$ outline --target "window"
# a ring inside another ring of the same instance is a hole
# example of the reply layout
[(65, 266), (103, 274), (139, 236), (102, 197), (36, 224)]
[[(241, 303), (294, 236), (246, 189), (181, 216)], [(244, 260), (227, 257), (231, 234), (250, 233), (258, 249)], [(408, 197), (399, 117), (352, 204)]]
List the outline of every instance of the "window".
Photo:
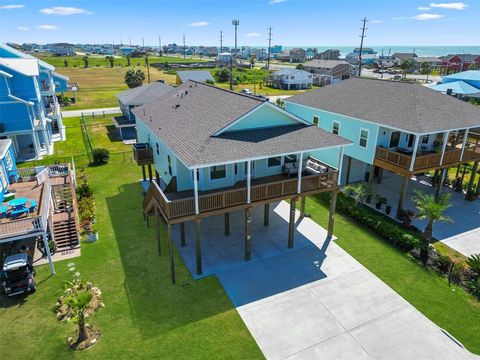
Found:
[(170, 155), (167, 155), (168, 171), (170, 176), (172, 176), (172, 163)]
[(281, 157), (271, 157), (273, 158), (268, 158), (268, 167), (273, 167), (280, 166), (281, 164)]
[(389, 148), (394, 148), (399, 146), (400, 137), (400, 133), (399, 131), (395, 131), (391, 133), (390, 144)]
[(340, 127), (340, 123), (335, 121), (334, 120), (332, 127), (332, 133), (336, 135), (340, 134), (339, 133)]
[(422, 137), (422, 144), (428, 144), (430, 136), (431, 135), (426, 135)]
[(360, 133), (359, 146), (365, 148), (367, 147), (368, 139), (368, 130), (362, 129), (361, 128)]
[(234, 165), (234, 174), (237, 175), (238, 173), (238, 165), (236, 162)]
[(148, 143), (150, 143), (150, 134), (148, 134)]
[(11, 170), (13, 166), (13, 161), (11, 157), (11, 155), (9, 151), (7, 151), (5, 156), (6, 164), (7, 167), (6, 170)]
[(409, 134), (408, 137), (408, 146), (409, 148), (412, 147), (414, 140), (415, 136), (413, 134)]
[(316, 115), (314, 115), (313, 118), (313, 124), (317, 126), (318, 126), (319, 122), (319, 117)]
[(160, 144), (156, 143), (156, 151), (158, 156), (160, 153), (159, 149), (159, 145)]
[(226, 166), (224, 165), (218, 165), (220, 166), (216, 166), (210, 167), (210, 176), (211, 180), (226, 178)]

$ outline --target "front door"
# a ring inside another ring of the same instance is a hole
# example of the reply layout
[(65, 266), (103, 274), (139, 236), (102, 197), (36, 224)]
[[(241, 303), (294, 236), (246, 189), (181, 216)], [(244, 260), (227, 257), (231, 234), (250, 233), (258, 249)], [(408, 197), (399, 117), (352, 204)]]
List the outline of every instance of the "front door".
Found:
[(396, 132), (392, 132), (391, 135), (390, 143), (389, 147), (392, 148), (398, 147), (400, 138), (400, 132), (398, 131), (394, 131)]
[[(252, 161), (250, 163), (250, 168), (251, 178), (254, 178), (255, 176), (255, 163), (256, 162)], [(247, 178), (247, 172), (248, 162), (245, 162), (244, 169), (245, 174), (245, 178)]]

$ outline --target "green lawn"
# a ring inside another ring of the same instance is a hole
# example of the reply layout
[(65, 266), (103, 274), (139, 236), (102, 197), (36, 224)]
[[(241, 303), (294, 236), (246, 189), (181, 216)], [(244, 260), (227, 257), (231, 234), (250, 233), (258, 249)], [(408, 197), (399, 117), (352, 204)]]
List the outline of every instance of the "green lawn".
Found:
[[(405, 254), (399, 251), (381, 239), (373, 233), (363, 228), (355, 222), (337, 214), (335, 218), (335, 234), (338, 238), (337, 243), (373, 273), (439, 326), (445, 329), (460, 341), (472, 352), (480, 354), (480, 339), (478, 335), (480, 320), (480, 303), (476, 301), (462, 289), (456, 286), (450, 289), (446, 280), (431, 271), (425, 269)], [(316, 198), (308, 198), (307, 203), (307, 212), (311, 214), (313, 219), (325, 228), (328, 223), (328, 208)]]

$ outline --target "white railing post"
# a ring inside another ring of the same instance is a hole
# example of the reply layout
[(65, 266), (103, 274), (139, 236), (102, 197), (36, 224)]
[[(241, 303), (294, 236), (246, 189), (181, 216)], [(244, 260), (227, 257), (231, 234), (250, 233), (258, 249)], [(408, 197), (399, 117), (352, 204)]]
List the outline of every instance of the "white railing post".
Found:
[(337, 184), (340, 185), (341, 183), (341, 179), (343, 163), (343, 159), (344, 147), (342, 146), (340, 150), (338, 164), (338, 175)]
[(197, 178), (198, 168), (194, 168), (193, 170), (194, 188), (194, 198), (195, 210), (195, 214), (199, 214), (199, 208), (198, 189), (198, 182)]
[(410, 166), (409, 170), (412, 171), (414, 170), (414, 166), (416, 158), (416, 156), (418, 149), (419, 141), (420, 137), (417, 133), (415, 136), (415, 143), (412, 155)]
[(251, 201), (251, 160), (248, 160), (247, 163), (247, 203), (250, 203)]
[(443, 137), (442, 152), (440, 161), (440, 165), (444, 164), (443, 163), (446, 147), (448, 140), (448, 136), (449, 132), (445, 132)]
[(55, 270), (51, 256), (50, 250), (48, 244), (47, 235), (47, 231), (45, 230), (42, 236), (45, 250), (48, 260), (50, 268), (50, 271), (52, 275), (55, 275)]
[(462, 147), (460, 159), (460, 161), (463, 161), (464, 154), (466, 145), (467, 137), (468, 139), (469, 129), (466, 129), (464, 132), (464, 137)]
[(298, 178), (297, 189), (297, 193), (301, 193), (301, 186), (302, 176), (303, 158), (303, 152), (302, 152), (297, 156), (299, 156), (298, 163)]

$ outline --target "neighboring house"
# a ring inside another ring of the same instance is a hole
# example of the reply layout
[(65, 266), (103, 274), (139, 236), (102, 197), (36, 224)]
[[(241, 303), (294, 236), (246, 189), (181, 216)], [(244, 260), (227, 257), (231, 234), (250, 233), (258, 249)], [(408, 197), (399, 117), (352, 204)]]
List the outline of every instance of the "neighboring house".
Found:
[(219, 54), (217, 58), (218, 61), (223, 64), (227, 64), (228, 65), (233, 60), (232, 55), (231, 53), (227, 52), (223, 52)]
[(137, 48), (132, 46), (123, 46), (119, 48), (120, 53), (124, 56), (130, 55), (137, 50)]
[(186, 70), (184, 71), (177, 71), (176, 78), (176, 84), (178, 85), (186, 82), (189, 80), (191, 80), (199, 82), (206, 82), (208, 81), (213, 83), (214, 79), (209, 70), (196, 70), (188, 71), (190, 70)]
[(276, 53), (274, 54), (274, 58), (280, 61), (285, 62), (289, 62), (290, 60), (290, 52), (288, 51), (281, 51), (283, 52)]
[(49, 44), (48, 46), (48, 50), (52, 55), (59, 56), (71, 56), (75, 55), (75, 46), (71, 44), (65, 43), (56, 43), (54, 44)]
[(450, 75), (444, 76), (442, 78), (442, 82), (439, 84), (431, 86), (430, 89), (431, 89), (452, 95), (456, 95), (468, 97), (480, 97), (480, 70), (469, 70), (467, 71), (461, 72)]
[(419, 56), (415, 53), (414, 52), (406, 53), (397, 52), (392, 55), (396, 60), (397, 64), (399, 64), (404, 60), (412, 59), (417, 57)]
[(136, 138), (135, 127), (135, 118), (132, 112), (134, 108), (156, 100), (160, 98), (167, 93), (173, 90), (174, 88), (165, 84), (161, 81), (157, 81), (152, 83), (127, 90), (116, 95), (123, 117), (114, 117), (113, 120), (115, 126), (118, 130), (121, 139), (126, 140), (130, 140)]
[(340, 50), (336, 49), (329, 49), (327, 50), (322, 52), (315, 55), (315, 59), (324, 60), (339, 60), (340, 58)]
[[(250, 260), (251, 246), (255, 246), (251, 229), (252, 215), (252, 206), (265, 206), (263, 223), (267, 226), (270, 212), (269, 204), (285, 199), (291, 199), (290, 233), (285, 235), (285, 246), (294, 247), (295, 204), (300, 199), (300, 214), (304, 216), (306, 195), (322, 192), (332, 192), (332, 200), (328, 236), (332, 236), (334, 207), (338, 186), (337, 181), (343, 150), (350, 146), (350, 142), (310, 124), (265, 100), (250, 96), (232, 92), (199, 82), (189, 81), (177, 88), (175, 93), (133, 110), (136, 119), (139, 144), (134, 145), (134, 157), (145, 173), (145, 166), (154, 167), (156, 178), (150, 177), (150, 185), (143, 202), (145, 216), (163, 217), (170, 234), (175, 223), (180, 225), (182, 247), (185, 243), (185, 221), (195, 221), (197, 273), (202, 274), (202, 247), (200, 235), (201, 219), (215, 215), (223, 215), (225, 219), (225, 234), (230, 232), (230, 212), (241, 210), (245, 211), (245, 259)], [(329, 158), (329, 162), (319, 162), (318, 157)], [(171, 257), (172, 282), (174, 281), (173, 262)]]
[(313, 84), (317, 86), (321, 86), (333, 83), (350, 78), (353, 74), (354, 69), (352, 65), (345, 61), (339, 60), (324, 60), (314, 59), (304, 64), (304, 69), (314, 74)]
[[(3, 249), (8, 255), (27, 250), (34, 263), (45, 256), (49, 261), (51, 274), (56, 274), (48, 243), (53, 240), (57, 252), (62, 258), (62, 252), (71, 255), (78, 253), (80, 246), (80, 239), (75, 197), (75, 175), (71, 170), (69, 164), (61, 164), (28, 168), (16, 168), (14, 151), (10, 140), (0, 140), (0, 246), (8, 243), (8, 247)], [(13, 199), (23, 201), (13, 206), (8, 204)], [(43, 245), (41, 251), (38, 245)]]
[(441, 68), (442, 64), (442, 60), (436, 57), (413, 57), (413, 59), (416, 65), (416, 68), (419, 69), (421, 68), (423, 63), (427, 63), (430, 67), (431, 70), (436, 70)]
[(442, 61), (442, 67), (445, 72), (459, 72), (469, 70), (470, 66), (474, 65), (480, 68), (480, 55), (470, 54), (450, 54), (440, 58)]
[(398, 59), (392, 55), (380, 55), (375, 61), (375, 62), (379, 67), (384, 68), (388, 68), (393, 67), (398, 65)]
[[(368, 65), (374, 63), (376, 59), (376, 55), (377, 53), (371, 48), (362, 48), (361, 55), (362, 60), (362, 64)], [(355, 48), (352, 52), (348, 53), (345, 58), (346, 61), (352, 64), (358, 64), (360, 56), (360, 48)]]
[(289, 51), (289, 62), (294, 63), (301, 63), (305, 62), (306, 58), (306, 50), (301, 48), (294, 48)]
[(270, 48), (270, 53), (273, 54), (281, 53), (283, 51), (282, 49), (282, 45), (275, 45)]
[[(403, 209), (404, 199), (410, 176), (442, 168), (442, 176), (446, 176), (446, 169), (470, 162), (480, 160), (480, 146), (467, 142), (469, 130), (480, 126), (480, 114), (477, 108), (466, 102), (438, 93), (418, 84), (403, 82), (357, 78), (353, 78), (331, 86), (324, 87), (285, 99), (286, 110), (307, 121), (353, 142), (353, 146), (345, 148), (341, 184), (365, 180), (381, 182), (383, 172), (388, 171), (403, 177), (399, 198), (397, 213)], [(321, 155), (318, 160), (326, 161)]]
[(267, 79), (267, 85), (275, 88), (284, 89), (288, 90), (293, 89), (297, 90), (311, 88), (313, 81), (313, 75), (309, 72), (304, 70), (296, 69), (292, 69), (286, 68), (278, 71), (273, 72), (270, 79)]
[(0, 43), (0, 138), (8, 138), (12, 140), (14, 150), (18, 161), (40, 159), (45, 155), (53, 154), (53, 142), (59, 140), (65, 140), (65, 129), (63, 125), (60, 107), (55, 93), (70, 90), (68, 78), (55, 72), (55, 68), (47, 63), (27, 54), (23, 53)]

